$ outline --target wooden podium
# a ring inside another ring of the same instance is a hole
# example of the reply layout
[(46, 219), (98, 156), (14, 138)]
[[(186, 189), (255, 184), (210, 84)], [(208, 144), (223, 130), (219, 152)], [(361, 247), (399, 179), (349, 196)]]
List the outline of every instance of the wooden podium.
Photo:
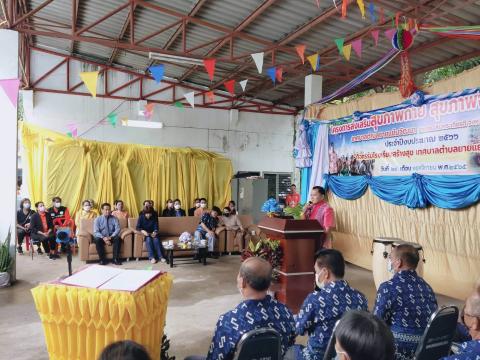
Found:
[(279, 289), (275, 291), (277, 299), (286, 305), (294, 313), (298, 313), (303, 302), (307, 295), (314, 290), (315, 279), (314, 274), (314, 256), (316, 251), (320, 249), (323, 243), (324, 231), (321, 225), (315, 220), (299, 220), (264, 217), (258, 225), (267, 236), (271, 239), (280, 240), (283, 253), (283, 258), (282, 265), (279, 271)]

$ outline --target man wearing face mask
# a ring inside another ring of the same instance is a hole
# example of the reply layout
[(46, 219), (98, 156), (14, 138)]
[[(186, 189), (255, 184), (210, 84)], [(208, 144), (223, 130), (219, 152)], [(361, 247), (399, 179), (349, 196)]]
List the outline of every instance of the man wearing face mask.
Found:
[[(57, 196), (52, 198), (52, 207), (49, 208), (48, 211), (56, 229), (59, 226), (66, 227), (70, 227), (73, 234), (75, 224), (71, 217), (68, 208), (62, 205), (62, 199)], [(61, 247), (63, 253), (65, 250), (65, 244), (61, 243)]]
[(295, 341), (295, 330), (293, 316), (287, 307), (273, 299), (267, 293), (272, 279), (272, 269), (270, 264), (264, 259), (257, 257), (251, 257), (244, 261), (237, 276), (237, 287), (244, 300), (234, 309), (220, 316), (214, 334), (207, 357), (191, 356), (185, 360), (199, 360), (203, 359), (214, 360), (222, 359), (227, 360), (233, 359), (237, 344), (245, 333), (258, 328), (272, 328), (280, 334), (282, 355), (284, 355), (287, 350)]
[(200, 201), (200, 207), (195, 210), (194, 215), (195, 216), (200, 217), (204, 214), (210, 212), (207, 208), (207, 201), (205, 198), (201, 198)]
[(467, 299), (465, 304), (464, 313), (462, 317), (462, 321), (467, 328), (471, 336), (472, 340), (461, 344), (460, 349), (460, 353), (449, 357), (444, 358), (441, 360), (461, 360), (480, 359), (480, 281), (478, 281), (472, 294)]
[(181, 202), (179, 199), (175, 199), (174, 202), (174, 207), (175, 217), (182, 217), (186, 216), (185, 209), (184, 211), (181, 207)]
[(417, 346), (432, 314), (437, 308), (437, 302), (432, 288), (415, 271), (419, 261), (419, 254), (416, 248), (408, 244), (402, 244), (392, 250), (389, 261), (389, 270), (395, 273), (392, 279), (381, 284), (377, 292), (374, 314), (385, 321), (392, 331), (395, 341), (396, 351), (395, 360), (408, 360), (413, 359)]
[(314, 291), (307, 296), (299, 312), (295, 317), (296, 323), (296, 331), (297, 335), (310, 335), (306, 347), (297, 345), (292, 349), (296, 356), (289, 355), (288, 359), (299, 359), (322, 360), (335, 325), (342, 315), (350, 310), (368, 310), (368, 301), (364, 295), (351, 287), (343, 278), (345, 273), (345, 264), (343, 256), (339, 251), (332, 249), (323, 249), (317, 252), (314, 266), (315, 272), (315, 282), (320, 291)]
[(199, 198), (195, 198), (194, 203), (194, 207), (193, 207), (188, 210), (188, 216), (195, 216), (194, 214), (195, 210), (199, 208), (200, 206), (200, 200)]
[[(32, 240), (37, 244), (41, 242), (46, 253), (49, 253), (49, 259), (54, 260), (60, 257), (56, 253), (56, 243), (54, 231), (54, 227), (52, 219), (45, 206), (43, 202), (38, 202), (35, 204), (37, 212), (32, 215), (30, 224), (31, 234)], [(37, 250), (40, 255), (42, 252)]]
[(175, 214), (174, 203), (172, 199), (168, 199), (166, 203), (166, 208), (164, 209), (162, 213), (162, 217), (173, 217), (177, 216)]

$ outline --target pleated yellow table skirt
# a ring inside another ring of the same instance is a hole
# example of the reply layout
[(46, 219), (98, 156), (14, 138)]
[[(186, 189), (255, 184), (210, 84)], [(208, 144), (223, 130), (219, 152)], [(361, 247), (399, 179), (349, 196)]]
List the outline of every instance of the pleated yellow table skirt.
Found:
[(109, 344), (116, 341), (129, 339), (137, 342), (146, 347), (152, 359), (159, 359), (169, 295), (172, 282), (172, 277), (166, 272), (136, 292), (101, 290), (69, 286), (61, 284), (42, 284), (32, 289), (35, 304), (43, 325), (47, 347), (50, 359), (67, 360), (92, 360), (97, 359), (104, 348)]

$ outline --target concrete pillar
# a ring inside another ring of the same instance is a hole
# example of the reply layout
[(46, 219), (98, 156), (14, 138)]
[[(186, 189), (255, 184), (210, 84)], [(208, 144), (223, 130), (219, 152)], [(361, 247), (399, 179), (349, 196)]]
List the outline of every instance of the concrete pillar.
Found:
[(321, 99), (322, 97), (322, 88), (323, 78), (319, 75), (311, 74), (305, 77), (305, 98), (304, 96), (305, 101), (304, 105), (307, 106)]
[[(16, 230), (16, 210), (17, 206), (16, 202), (17, 198), (16, 192), (17, 172), (17, 110), (15, 105), (14, 107), (2, 88), (0, 90), (0, 106), (2, 118), (2, 130), (0, 133), (0, 142), (2, 145), (2, 173), (0, 177), (0, 199), (2, 199), (2, 206), (0, 206), (0, 241), (3, 242), (7, 235), (10, 228), (12, 233), (10, 244), (10, 252), (15, 260)], [(0, 43), (3, 49), (0, 53), (0, 80), (18, 78), (18, 49), (19, 37), (17, 32), (9, 30), (0, 30)], [(11, 272), (11, 280), (14, 281), (16, 277), (15, 264), (14, 260)]]

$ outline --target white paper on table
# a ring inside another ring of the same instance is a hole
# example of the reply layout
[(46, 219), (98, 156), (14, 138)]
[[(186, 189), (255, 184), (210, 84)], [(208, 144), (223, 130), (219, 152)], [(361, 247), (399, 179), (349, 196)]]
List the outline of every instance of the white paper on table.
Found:
[(100, 286), (99, 289), (104, 290), (134, 291), (139, 289), (158, 275), (161, 272), (157, 270), (123, 270), (123, 271)]
[(85, 269), (80, 271), (76, 273), (71, 276), (60, 281), (64, 284), (91, 288), (97, 288), (99, 287), (125, 270), (114, 268), (114, 267), (95, 265), (91, 265)]

